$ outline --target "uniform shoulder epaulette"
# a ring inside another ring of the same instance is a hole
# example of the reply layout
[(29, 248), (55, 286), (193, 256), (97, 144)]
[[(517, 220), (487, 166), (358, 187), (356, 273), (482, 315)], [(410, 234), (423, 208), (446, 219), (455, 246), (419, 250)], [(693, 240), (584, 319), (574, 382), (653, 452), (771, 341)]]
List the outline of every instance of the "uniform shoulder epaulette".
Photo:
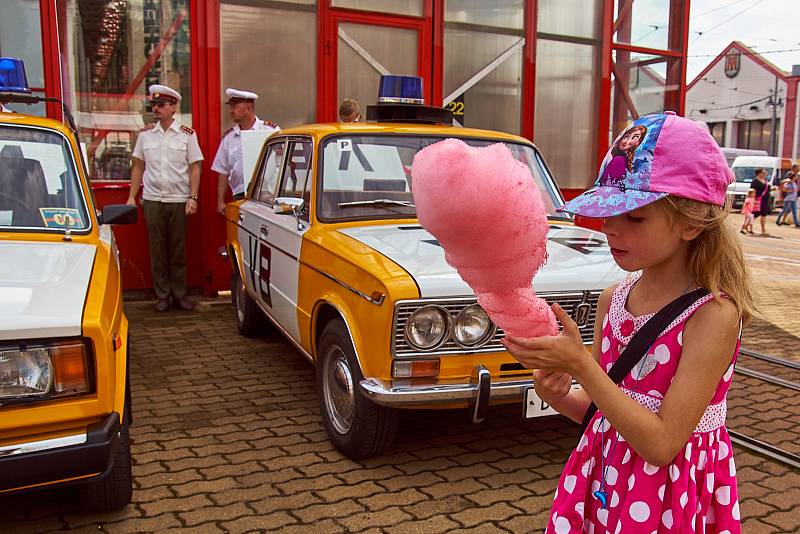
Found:
[(280, 126), (276, 123), (272, 121), (268, 120), (265, 120), (263, 121), (265, 125), (271, 127), (271, 128), (280, 129)]
[(222, 135), (223, 138), (227, 136), (229, 133), (233, 132), (235, 128), (233, 127), (231, 127), (227, 129)]
[(190, 135), (194, 134), (196, 132), (191, 128), (187, 126), (183, 125), (180, 127), (181, 131), (182, 131)]
[(146, 131), (151, 129), (155, 127), (156, 123), (154, 122), (147, 124), (142, 128), (141, 127), (140, 131)]

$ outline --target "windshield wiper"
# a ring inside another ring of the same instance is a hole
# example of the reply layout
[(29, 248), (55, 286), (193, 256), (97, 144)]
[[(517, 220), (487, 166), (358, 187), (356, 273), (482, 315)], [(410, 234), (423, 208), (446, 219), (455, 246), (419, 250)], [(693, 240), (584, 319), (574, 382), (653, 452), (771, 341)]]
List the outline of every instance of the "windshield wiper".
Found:
[(373, 200), (355, 201), (338, 203), (338, 207), (341, 208), (361, 206), (399, 206), (415, 208), (414, 204), (408, 201), (395, 200), (389, 199), (377, 199)]

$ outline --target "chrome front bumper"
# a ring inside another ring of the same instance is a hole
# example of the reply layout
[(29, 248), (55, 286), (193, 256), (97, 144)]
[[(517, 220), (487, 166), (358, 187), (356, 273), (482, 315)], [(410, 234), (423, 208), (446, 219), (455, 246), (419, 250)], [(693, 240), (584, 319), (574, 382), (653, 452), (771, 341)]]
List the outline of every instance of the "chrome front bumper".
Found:
[(533, 386), (532, 377), (523, 378), (517, 377), (492, 379), (490, 372), (483, 365), (474, 367), (470, 382), (456, 382), (440, 381), (434, 384), (415, 384), (409, 381), (396, 380), (391, 382), (370, 378), (360, 381), (361, 390), (369, 399), (377, 404), (392, 407), (415, 405), (438, 404), (468, 402), (473, 408), (473, 420), (478, 422), (484, 418), (490, 401), (521, 399), (526, 389)]

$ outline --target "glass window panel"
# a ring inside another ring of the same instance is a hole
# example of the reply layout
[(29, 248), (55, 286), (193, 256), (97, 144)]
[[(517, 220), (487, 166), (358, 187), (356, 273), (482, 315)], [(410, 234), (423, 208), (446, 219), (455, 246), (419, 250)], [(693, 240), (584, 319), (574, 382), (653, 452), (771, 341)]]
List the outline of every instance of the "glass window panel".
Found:
[[(632, 0), (630, 8), (625, 9), (629, 2), (628, 0), (615, 0), (614, 12), (617, 23), (617, 31), (614, 35), (615, 42), (659, 49), (669, 49), (669, 25), (671, 4), (675, 5), (677, 9), (682, 9), (680, 1), (670, 0)], [(625, 11), (620, 13), (621, 6)]]
[(541, 151), (551, 169), (558, 184), (567, 188), (583, 188), (594, 182), (595, 169), (598, 114), (598, 79), (596, 75), (599, 61), (598, 47), (587, 45), (541, 39), (537, 41), (536, 100), (534, 124), (534, 142)]
[(481, 25), (520, 30), (524, 29), (524, 0), (498, 0), (490, 2), (483, 0), (445, 0), (445, 21)]
[(547, 33), (598, 39), (601, 37), (602, 15), (602, 0), (538, 0), (537, 31)]
[[(454, 101), (463, 104), (453, 109), (457, 113), (464, 113), (455, 117), (463, 126), (489, 129), (518, 134), (520, 130), (523, 38), (513, 35), (490, 33), (445, 27), (444, 40), (444, 96), (448, 103)], [(473, 77), (491, 63), (494, 68), (475, 84)], [(498, 58), (513, 47), (514, 51), (501, 62)], [(468, 88), (462, 90), (466, 83)]]
[(283, 161), (285, 146), (283, 142), (271, 144), (265, 157), (267, 158), (263, 167), (261, 179), (259, 185), (259, 190), (255, 195), (257, 200), (271, 204), (274, 199), (274, 195)]
[(615, 50), (612, 55), (613, 62), (612, 83), (612, 129), (608, 143), (637, 116), (677, 109), (679, 95), (680, 59), (650, 55), (622, 50)]
[(339, 27), (338, 48), (338, 102), (345, 98), (350, 98), (358, 102), (364, 115), (366, 110), (366, 104), (373, 104), (377, 99), (380, 74), (378, 68), (384, 68), (389, 74), (418, 76), (418, 32), (415, 30), (349, 23), (341, 23)]
[(311, 142), (294, 142), (290, 143), (290, 152), (291, 156), (287, 164), (287, 168), (280, 191), (279, 196), (284, 196), (298, 198), (302, 197), (306, 189), (306, 185), (310, 170), (311, 164), (311, 156), (312, 146)]
[(65, 102), (73, 110), (78, 128), (80, 141), (86, 146), (87, 162), (92, 180), (129, 180), (130, 157), (139, 131), (152, 117), (146, 104), (147, 87), (153, 84), (162, 84), (173, 88), (183, 95), (175, 118), (183, 124), (192, 125), (192, 96), (191, 85), (189, 0), (67, 0), (67, 31), (60, 35), (65, 60), (63, 85)]
[[(245, 5), (223, 2), (220, 7), (220, 37), (221, 93), (225, 99), (225, 89), (229, 87), (257, 93), (256, 111), (260, 119), (276, 121), (283, 128), (295, 125), (316, 122), (316, 63), (317, 41), (316, 12), (314, 7), (296, 6), (276, 7), (277, 2), (270, 2), (268, 6)], [(229, 119), (227, 107), (223, 105), (221, 120), (224, 130), (233, 123)]]
[(424, 13), (423, 10), (423, 0), (332, 0), (331, 5), (335, 7), (396, 14), (422, 17)]
[(40, 0), (3, 0), (0, 4), (0, 56), (20, 58), (24, 61), (28, 83), (31, 87), (44, 88), (43, 60), (40, 11)]

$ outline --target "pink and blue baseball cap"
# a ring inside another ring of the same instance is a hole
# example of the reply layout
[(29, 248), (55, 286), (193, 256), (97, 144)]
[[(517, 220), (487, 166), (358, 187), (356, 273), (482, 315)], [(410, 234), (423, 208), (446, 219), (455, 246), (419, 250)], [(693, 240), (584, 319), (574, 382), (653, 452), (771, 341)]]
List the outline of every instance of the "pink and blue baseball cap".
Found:
[(560, 207), (559, 211), (592, 218), (612, 217), (637, 209), (671, 195), (721, 206), (725, 205), (727, 186), (733, 182), (734, 177), (716, 141), (700, 124), (667, 111), (663, 113), (647, 115), (637, 119), (617, 137), (601, 165), (597, 179), (593, 187)]

